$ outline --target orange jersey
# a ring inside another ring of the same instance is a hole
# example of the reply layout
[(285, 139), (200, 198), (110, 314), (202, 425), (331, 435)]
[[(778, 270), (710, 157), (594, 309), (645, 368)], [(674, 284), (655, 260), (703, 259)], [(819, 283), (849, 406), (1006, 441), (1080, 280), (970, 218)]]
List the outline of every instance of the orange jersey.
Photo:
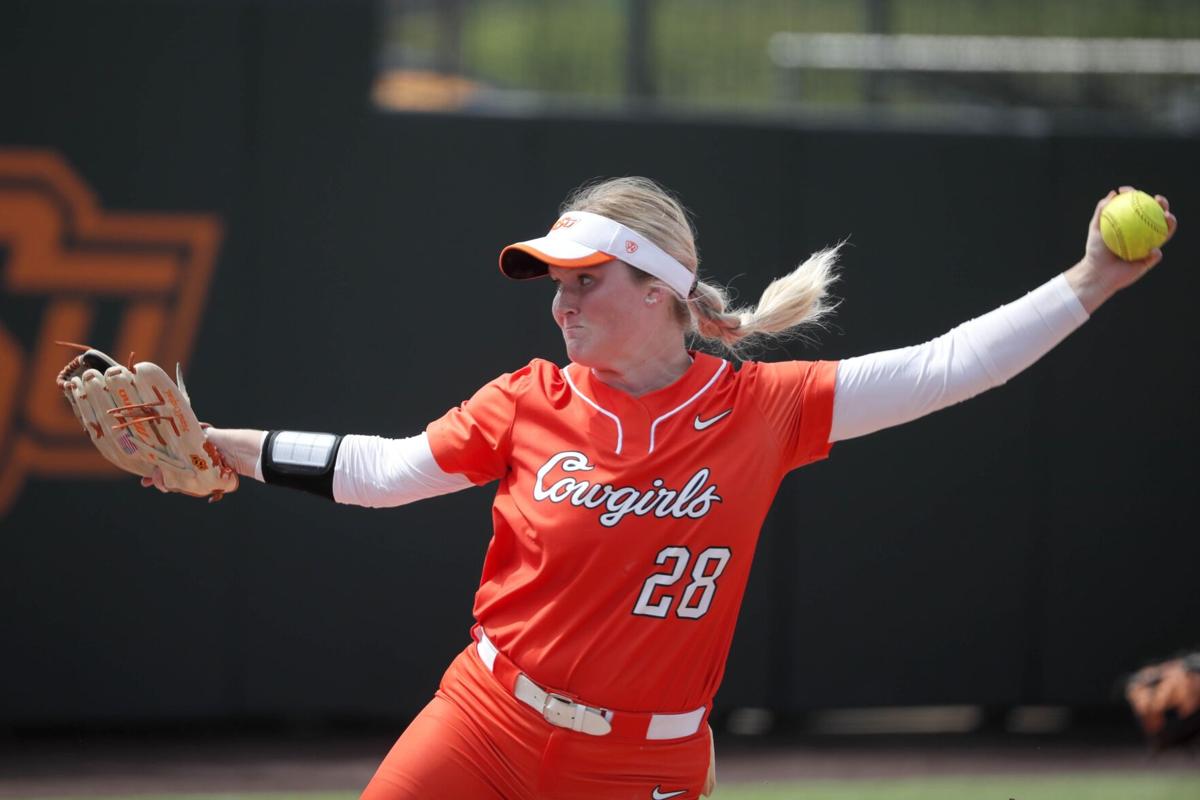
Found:
[(716, 357), (694, 352), (694, 363), (679, 381), (637, 398), (605, 385), (579, 364), (562, 368), (541, 359), (487, 384), (466, 402), (427, 427), (429, 441), (440, 468), (481, 484), (500, 479), (493, 507), (493, 530), (473, 613), (493, 643), (534, 681), (590, 704), (618, 710), (682, 712), (709, 705), (720, 683), (760, 529), (783, 476), (790, 470), (828, 455), (837, 362), (745, 363), (738, 369)]

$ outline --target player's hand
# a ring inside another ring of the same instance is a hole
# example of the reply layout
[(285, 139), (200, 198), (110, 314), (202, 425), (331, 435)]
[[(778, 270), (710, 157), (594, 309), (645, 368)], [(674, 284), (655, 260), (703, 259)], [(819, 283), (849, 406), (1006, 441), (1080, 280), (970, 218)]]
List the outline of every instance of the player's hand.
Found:
[(711, 796), (715, 790), (717, 782), (716, 778), (715, 755), (715, 747), (713, 733), (711, 726), (707, 726), (708, 728), (710, 748), (709, 761), (709, 765), (701, 795), (705, 797)]
[[(1122, 260), (1105, 245), (1100, 230), (1100, 219), (1103, 208), (1119, 193), (1133, 191), (1134, 187), (1122, 186), (1116, 191), (1111, 191), (1097, 203), (1088, 227), (1084, 257), (1066, 273), (1068, 280), (1086, 309), (1090, 314), (1112, 295), (1137, 281), (1162, 260), (1163, 254), (1161, 247), (1153, 249), (1147, 257), (1139, 261), (1131, 262)], [(1171, 213), (1168, 199), (1161, 195), (1155, 195), (1155, 199), (1164, 211), (1168, 230), (1164, 244), (1171, 239), (1177, 228), (1177, 218)]]
[[(140, 478), (141, 486), (145, 488), (155, 488), (164, 493), (175, 491), (166, 485), (162, 468), (155, 466), (150, 476)], [(218, 447), (214, 440), (214, 445), (221, 458), (236, 469), (238, 465), (236, 461), (230, 458), (230, 454), (224, 447)], [(221, 433), (218, 429), (214, 428), (208, 423), (201, 422), (200, 427), (205, 432), (206, 440), (211, 441), (215, 439), (214, 433)]]
[(201, 423), (206, 435), (206, 440), (214, 446), (224, 459), (239, 475), (254, 478), (256, 473), (256, 467), (261, 457), (261, 447), (265, 437), (265, 431), (249, 429), (228, 429), (214, 427), (206, 423)]

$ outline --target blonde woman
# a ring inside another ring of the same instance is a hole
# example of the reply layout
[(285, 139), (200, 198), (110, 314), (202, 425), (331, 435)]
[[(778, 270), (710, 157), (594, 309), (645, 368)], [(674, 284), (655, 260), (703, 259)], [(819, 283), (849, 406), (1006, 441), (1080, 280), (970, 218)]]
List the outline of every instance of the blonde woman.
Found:
[[(784, 474), (828, 455), (833, 443), (903, 423), (997, 386), (1030, 365), (1086, 320), (1103, 302), (1159, 263), (1161, 250), (1136, 263), (1121, 262), (1106, 249), (1097, 230), (1100, 210), (1115, 192), (1097, 203), (1080, 261), (1029, 294), (921, 345), (834, 362), (731, 363), (720, 355), (758, 339), (788, 335), (826, 315), (837, 249), (822, 251), (768, 287), (754, 308), (730, 309), (721, 290), (699, 280), (693, 233), (684, 209), (669, 193), (645, 178), (625, 178), (589, 185), (570, 197), (548, 235), (504, 248), (501, 271), (516, 280), (548, 276), (558, 287), (550, 310), (562, 333), (570, 363), (563, 367), (540, 359), (496, 379), (411, 439), (211, 429), (208, 435), (243, 475), (319, 493), (341, 502), (382, 508), (499, 480), (493, 508), (494, 532), (475, 599), (472, 641), (449, 667), (435, 696), (401, 736), (362, 795), (371, 800), (410, 798), (693, 798), (711, 789), (713, 761), (707, 720), (721, 679), (759, 530)], [(159, 474), (145, 482), (168, 490)]]

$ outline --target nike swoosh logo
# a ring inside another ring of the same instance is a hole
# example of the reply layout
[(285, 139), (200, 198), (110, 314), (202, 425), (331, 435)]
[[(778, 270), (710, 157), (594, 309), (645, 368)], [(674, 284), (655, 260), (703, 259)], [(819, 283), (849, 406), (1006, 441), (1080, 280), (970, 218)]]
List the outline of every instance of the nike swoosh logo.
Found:
[(694, 420), (694, 427), (698, 432), (706, 429), (720, 420), (732, 412), (732, 407), (714, 417), (707, 420), (702, 420), (698, 414)]
[(685, 793), (687, 790), (681, 790), (670, 792), (661, 792), (661, 784), (653, 789), (652, 796), (653, 800), (668, 800), (669, 798), (673, 798)]

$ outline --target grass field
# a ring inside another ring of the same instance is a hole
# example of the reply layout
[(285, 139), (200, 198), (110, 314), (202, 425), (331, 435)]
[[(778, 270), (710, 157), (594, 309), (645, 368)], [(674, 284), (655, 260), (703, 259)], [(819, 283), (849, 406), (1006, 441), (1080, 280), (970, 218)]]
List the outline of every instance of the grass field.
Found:
[[(1029, 776), (1024, 775), (797, 782), (762, 787), (733, 785), (718, 789), (713, 800), (994, 800), (1179, 800), (1197, 800), (1200, 796), (1200, 772), (1193, 773), (1170, 773), (1158, 775), (1113, 773), (1093, 773), (1074, 775)], [(253, 793), (181, 794), (64, 798), (53, 800), (284, 800), (288, 798), (303, 800), (354, 800), (358, 794), (353, 792), (316, 793)]]

